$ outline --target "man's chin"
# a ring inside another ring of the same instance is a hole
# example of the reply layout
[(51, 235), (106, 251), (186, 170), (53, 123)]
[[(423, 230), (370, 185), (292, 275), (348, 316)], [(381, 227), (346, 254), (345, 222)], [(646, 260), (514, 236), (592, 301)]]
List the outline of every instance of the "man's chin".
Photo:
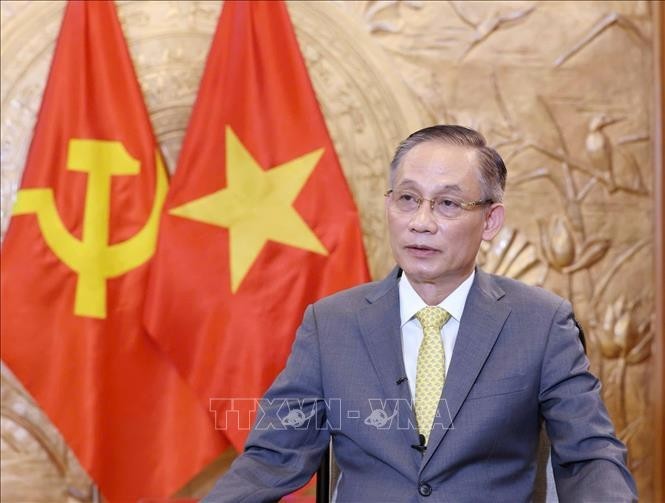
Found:
[(436, 274), (432, 271), (421, 267), (406, 266), (408, 267), (402, 267), (403, 271), (412, 283), (436, 283), (440, 276)]

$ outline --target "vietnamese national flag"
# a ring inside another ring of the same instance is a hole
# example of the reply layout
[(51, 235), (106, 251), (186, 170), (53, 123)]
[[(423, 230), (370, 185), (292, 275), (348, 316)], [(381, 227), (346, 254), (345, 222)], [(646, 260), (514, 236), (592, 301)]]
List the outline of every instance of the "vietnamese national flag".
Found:
[(148, 263), (154, 253), (158, 224), (167, 187), (167, 177), (115, 10), (114, 2), (71, 2), (67, 5), (14, 211), (2, 250), (2, 310), (1, 327), (2, 359), (42, 407), (100, 489), (106, 501), (136, 501), (142, 497), (164, 497), (172, 494), (224, 449), (225, 441), (210, 425), (210, 413), (205, 411), (173, 365), (167, 361), (141, 325)]
[(201, 86), (166, 203), (155, 259), (152, 266), (146, 308), (147, 327), (159, 345), (170, 355), (205, 407), (217, 412), (217, 425), (240, 451), (253, 421), (253, 407), (283, 367), (307, 303), (369, 279), (357, 211), (330, 138), (292, 28), (286, 7), (281, 1), (225, 2), (208, 58)]

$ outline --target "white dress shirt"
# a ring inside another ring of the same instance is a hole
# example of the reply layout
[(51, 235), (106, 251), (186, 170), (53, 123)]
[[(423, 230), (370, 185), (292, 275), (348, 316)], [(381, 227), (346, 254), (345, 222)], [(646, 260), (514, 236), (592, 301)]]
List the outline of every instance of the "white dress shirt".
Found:
[[(423, 338), (423, 330), (419, 322), (415, 317), (416, 313), (427, 305), (413, 288), (405, 273), (402, 273), (399, 283), (399, 292), (402, 346), (404, 365), (412, 398), (415, 402), (416, 376), (418, 352)], [(445, 369), (446, 375), (452, 358), (456, 339), (458, 334), (460, 322), (468, 295), (475, 276), (475, 269), (455, 290), (438, 305), (452, 316), (442, 329), (442, 336), (445, 358)]]

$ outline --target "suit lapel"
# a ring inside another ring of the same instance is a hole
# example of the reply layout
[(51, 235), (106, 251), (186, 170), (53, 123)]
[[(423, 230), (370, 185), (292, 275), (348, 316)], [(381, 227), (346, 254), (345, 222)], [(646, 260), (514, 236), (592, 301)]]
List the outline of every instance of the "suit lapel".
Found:
[(505, 294), (495, 283), (489, 275), (478, 269), (467, 299), (442, 395), (443, 400), (439, 409), (440, 417), (439, 421), (443, 422), (444, 428), (437, 427), (432, 430), (421, 468), (425, 466), (445, 436), (448, 430), (454, 427), (454, 420), (490, 353), (510, 311), (506, 302), (498, 302)]
[[(377, 285), (376, 289), (366, 298), (369, 304), (359, 311), (357, 315), (359, 327), (370, 357), (374, 370), (378, 376), (384, 391), (384, 396), (388, 399), (398, 399), (399, 425), (406, 424), (405, 417), (415, 425), (415, 416), (410, 406), (411, 398), (408, 382), (404, 381), (398, 384), (397, 380), (405, 375), (401, 338), (401, 326), (399, 299), (398, 278), (400, 271), (397, 267), (387, 278)], [(415, 429), (407, 428), (401, 428), (405, 440), (409, 445), (417, 443), (418, 437)], [(414, 450), (413, 461), (419, 466), (422, 457)]]

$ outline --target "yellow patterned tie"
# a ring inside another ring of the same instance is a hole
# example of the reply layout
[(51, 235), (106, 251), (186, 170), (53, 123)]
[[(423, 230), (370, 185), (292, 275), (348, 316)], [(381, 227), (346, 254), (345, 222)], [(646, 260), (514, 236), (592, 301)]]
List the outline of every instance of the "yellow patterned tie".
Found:
[(415, 404), (419, 433), (423, 435), (427, 441), (431, 432), (434, 419), (441, 395), (445, 379), (445, 357), (441, 334), (442, 327), (450, 318), (450, 314), (440, 307), (429, 306), (420, 310), (415, 316), (423, 327), (424, 337), (419, 349), (417, 364), (416, 385), (416, 399)]

